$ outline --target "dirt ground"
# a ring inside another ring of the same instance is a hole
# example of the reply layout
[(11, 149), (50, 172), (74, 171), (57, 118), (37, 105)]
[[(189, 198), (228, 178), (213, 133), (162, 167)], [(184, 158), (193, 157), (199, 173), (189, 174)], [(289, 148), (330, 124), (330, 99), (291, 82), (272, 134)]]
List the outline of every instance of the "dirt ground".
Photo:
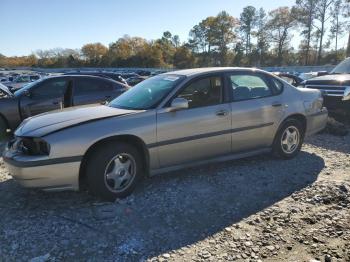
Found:
[(2, 162), (0, 168), (0, 261), (192, 261), (350, 261), (350, 135), (342, 137), (323, 133), (307, 139), (301, 153), (293, 160), (285, 161), (266, 155), (178, 171), (146, 179), (131, 197), (112, 203), (101, 202), (84, 192), (47, 193), (21, 188), (9, 175)]

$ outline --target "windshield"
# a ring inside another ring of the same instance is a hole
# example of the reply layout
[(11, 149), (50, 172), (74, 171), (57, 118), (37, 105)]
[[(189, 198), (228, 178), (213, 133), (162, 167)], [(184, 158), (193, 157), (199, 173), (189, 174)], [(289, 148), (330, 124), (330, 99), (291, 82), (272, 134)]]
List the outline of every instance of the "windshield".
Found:
[(140, 110), (148, 109), (156, 107), (166, 95), (168, 95), (173, 88), (185, 78), (184, 76), (176, 75), (170, 75), (159, 75), (148, 79), (136, 85), (109, 103), (110, 106), (123, 109)]
[(15, 96), (19, 96), (27, 90), (31, 88), (31, 87), (44, 80), (46, 78), (42, 78), (42, 79), (37, 80), (33, 82), (31, 82), (25, 85), (21, 88), (15, 92), (14, 93)]
[(346, 59), (336, 66), (331, 72), (333, 74), (350, 74), (350, 58), (348, 58)]

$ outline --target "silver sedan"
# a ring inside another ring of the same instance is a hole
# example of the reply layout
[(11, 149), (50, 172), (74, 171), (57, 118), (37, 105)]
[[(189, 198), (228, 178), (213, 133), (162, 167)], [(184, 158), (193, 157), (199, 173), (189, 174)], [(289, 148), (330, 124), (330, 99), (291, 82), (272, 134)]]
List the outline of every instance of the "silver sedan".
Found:
[(65, 190), (77, 190), (85, 183), (91, 193), (107, 199), (113, 199), (129, 195), (144, 176), (156, 174), (190, 166), (245, 157), (266, 152), (272, 152), (280, 158), (287, 159), (295, 157), (300, 150), (305, 136), (318, 132), (325, 127), (328, 113), (323, 106), (323, 100), (320, 90), (298, 89), (275, 76), (261, 70), (240, 68), (204, 68), (178, 71), (160, 75), (147, 79), (106, 105), (75, 108), (39, 115), (25, 120), (15, 132), (15, 137), (8, 145), (2, 156), (12, 176), (23, 186), (40, 188), (48, 191)]

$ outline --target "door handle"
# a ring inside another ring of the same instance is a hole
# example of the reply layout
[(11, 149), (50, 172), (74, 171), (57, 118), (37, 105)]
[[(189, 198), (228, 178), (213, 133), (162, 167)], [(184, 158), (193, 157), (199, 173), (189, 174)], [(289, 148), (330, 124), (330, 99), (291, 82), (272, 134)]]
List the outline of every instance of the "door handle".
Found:
[(53, 101), (54, 106), (55, 105), (58, 105), (60, 103), (57, 101)]
[(274, 107), (281, 107), (282, 105), (282, 103), (276, 102), (271, 105)]
[(216, 115), (219, 116), (225, 116), (229, 113), (228, 112), (227, 110), (220, 110), (216, 112)]

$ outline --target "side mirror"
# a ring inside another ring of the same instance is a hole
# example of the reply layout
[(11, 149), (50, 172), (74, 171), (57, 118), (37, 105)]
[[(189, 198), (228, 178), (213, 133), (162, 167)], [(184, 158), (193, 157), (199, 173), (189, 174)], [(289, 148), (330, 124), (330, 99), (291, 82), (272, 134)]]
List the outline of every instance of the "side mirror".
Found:
[(169, 110), (170, 111), (177, 111), (183, 109), (187, 109), (189, 107), (189, 103), (187, 99), (183, 98), (175, 98), (172, 102), (170, 107)]
[(344, 92), (344, 95), (342, 99), (344, 101), (349, 101), (350, 99), (350, 87), (347, 87)]

